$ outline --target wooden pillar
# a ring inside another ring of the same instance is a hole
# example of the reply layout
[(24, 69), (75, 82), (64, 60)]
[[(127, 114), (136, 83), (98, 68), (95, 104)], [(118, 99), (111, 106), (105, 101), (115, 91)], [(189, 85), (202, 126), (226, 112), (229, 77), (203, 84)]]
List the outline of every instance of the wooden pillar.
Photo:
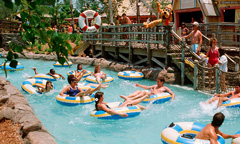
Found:
[(131, 28), (130, 24), (128, 27), (128, 31), (129, 35), (128, 33), (129, 37), (129, 64), (132, 64), (133, 60), (133, 51), (131, 45), (131, 35), (130, 34)]
[(215, 73), (216, 85), (216, 93), (220, 94), (218, 93), (220, 92), (219, 85), (219, 70), (220, 68), (218, 64), (215, 69)]
[(152, 54), (150, 48), (150, 38), (149, 29), (147, 29), (147, 56), (148, 62), (147, 60), (149, 66), (150, 65), (151, 65)]
[(218, 32), (217, 36), (218, 46), (221, 47), (221, 33), (220, 35), (221, 29), (221, 25), (218, 25)]
[(182, 51), (181, 62), (181, 85), (184, 85), (185, 77), (185, 60), (184, 62), (185, 58), (185, 40), (184, 38), (181, 42)]
[(119, 59), (119, 48), (117, 47), (116, 40), (116, 27), (112, 28), (114, 29), (114, 39), (115, 53), (115, 60), (118, 61)]
[(194, 90), (196, 90), (198, 86), (198, 81), (197, 77), (198, 73), (198, 64), (197, 66), (198, 61), (196, 60), (194, 60), (194, 85), (193, 83)]
[(103, 28), (101, 26), (101, 47), (102, 57), (105, 58), (106, 58), (105, 47), (103, 45), (103, 33), (102, 35), (103, 31)]
[(166, 51), (165, 65), (168, 66), (169, 65), (168, 62), (168, 56), (167, 58), (168, 51), (170, 48), (170, 38), (171, 30), (171, 26), (166, 26), (166, 36), (165, 34), (166, 38), (166, 46), (165, 53)]

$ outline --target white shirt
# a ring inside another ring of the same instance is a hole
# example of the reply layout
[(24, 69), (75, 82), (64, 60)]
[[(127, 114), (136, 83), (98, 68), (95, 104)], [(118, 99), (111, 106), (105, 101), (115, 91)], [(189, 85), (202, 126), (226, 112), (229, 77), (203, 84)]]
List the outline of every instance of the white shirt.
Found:
[(224, 55), (223, 54), (220, 58), (220, 60), (219, 60), (222, 65), (220, 65), (220, 69), (225, 72), (229, 71), (228, 70), (227, 63), (228, 61), (226, 56)]

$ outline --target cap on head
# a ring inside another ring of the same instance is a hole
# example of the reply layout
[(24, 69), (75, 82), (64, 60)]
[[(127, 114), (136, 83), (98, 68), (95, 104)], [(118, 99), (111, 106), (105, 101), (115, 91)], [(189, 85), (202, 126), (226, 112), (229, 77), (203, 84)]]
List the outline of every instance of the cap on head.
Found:
[(197, 21), (196, 21), (195, 21), (191, 24), (197, 26), (198, 28), (199, 24)]
[(185, 25), (185, 22), (182, 22), (181, 25)]

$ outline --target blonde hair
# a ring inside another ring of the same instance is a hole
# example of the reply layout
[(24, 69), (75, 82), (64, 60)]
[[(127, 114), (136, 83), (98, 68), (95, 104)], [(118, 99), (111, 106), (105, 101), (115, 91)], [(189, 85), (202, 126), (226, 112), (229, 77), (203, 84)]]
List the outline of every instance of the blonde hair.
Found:
[(102, 66), (98, 65), (96, 67), (95, 65), (94, 73), (97, 73), (98, 69)]

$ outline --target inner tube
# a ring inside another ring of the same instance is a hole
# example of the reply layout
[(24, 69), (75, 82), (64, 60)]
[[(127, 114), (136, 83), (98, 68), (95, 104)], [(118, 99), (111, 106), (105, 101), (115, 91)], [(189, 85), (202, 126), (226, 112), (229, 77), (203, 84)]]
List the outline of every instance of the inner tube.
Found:
[[(89, 83), (82, 82), (77, 84), (79, 85), (78, 86), (76, 86), (80, 88), (84, 91), (88, 89), (95, 89), (97, 87), (92, 86), (88, 86)], [(63, 89), (68, 86), (69, 85), (67, 85), (63, 87)]]
[[(240, 137), (237, 138), (233, 139), (232, 140), (232, 144), (240, 144)], [(234, 134), (240, 134), (240, 130), (236, 133)]]
[[(88, 71), (83, 75), (83, 78), (87, 78), (86, 77), (91, 75), (92, 72)], [(71, 71), (67, 72), (68, 77), (70, 75), (75, 75), (75, 71)], [(78, 72), (81, 71), (83, 70), (78, 70)]]
[[(187, 58), (184, 60), (186, 64), (187, 64), (193, 68), (194, 68), (194, 63), (192, 59), (193, 58)], [(204, 58), (202, 57), (206, 55), (204, 53), (200, 53), (199, 57), (204, 59), (206, 64), (208, 63), (208, 59), (210, 58)]]
[(222, 104), (222, 106), (224, 106), (228, 108), (240, 108), (240, 98), (236, 98), (226, 101), (225, 100)]
[(65, 67), (72, 66), (72, 62), (69, 61), (68, 64), (66, 61), (63, 65), (58, 62), (55, 62), (53, 65), (53, 66), (58, 67)]
[(43, 79), (51, 81), (55, 81), (59, 79), (61, 77), (58, 75), (53, 75), (58, 78), (56, 79), (50, 75), (42, 74), (38, 74), (33, 77), (36, 79)]
[[(23, 70), (24, 68), (23, 64), (22, 66), (21, 63), (18, 62), (17, 66), (15, 67), (17, 68), (10, 67), (10, 62), (7, 62), (5, 66), (6, 71), (12, 71)], [(4, 70), (4, 63), (3, 63), (0, 65), (2, 70)]]
[(125, 80), (139, 80), (143, 78), (144, 77), (143, 73), (134, 71), (123, 71), (118, 73), (118, 77)]
[[(88, 76), (86, 79), (87, 82), (92, 83), (99, 83), (96, 81), (96, 77), (94, 76)], [(107, 75), (107, 78), (103, 81), (101, 78), (101, 82), (107, 82), (105, 83), (110, 82), (111, 82), (115, 79), (111, 76), (109, 75)]]
[[(165, 127), (161, 133), (161, 139), (163, 143), (164, 144), (195, 144), (193, 143), (202, 144), (207, 144), (209, 141), (209, 144), (210, 144), (210, 141), (197, 139), (194, 137), (206, 126), (204, 125), (199, 123), (193, 122), (180, 122), (176, 123), (171, 123), (169, 126)], [(218, 144), (225, 144), (225, 140), (219, 134), (218, 137)]]
[(172, 96), (172, 95), (167, 92), (165, 92), (163, 93), (158, 94), (154, 95), (149, 96), (151, 97), (146, 98), (141, 102), (144, 103), (148, 103), (152, 102), (154, 104), (159, 104), (164, 103), (171, 100)]
[(24, 81), (21, 85), (22, 90), (26, 92), (26, 93), (33, 94), (42, 94), (38, 92), (37, 88), (35, 88), (36, 86), (36, 84), (41, 85), (45, 87), (46, 85), (47, 80), (41, 79), (28, 79)]
[(92, 94), (91, 96), (75, 97), (67, 96), (63, 96), (57, 95), (56, 97), (56, 101), (61, 104), (63, 105), (70, 106), (82, 105), (87, 104), (94, 102), (95, 98), (93, 97), (96, 95)]
[(121, 102), (113, 102), (111, 103), (107, 103), (108, 106), (112, 109), (116, 111), (121, 113), (125, 113), (128, 114), (128, 117), (122, 117), (119, 115), (110, 114), (102, 110), (98, 111), (96, 109), (92, 111), (90, 115), (99, 119), (120, 119), (134, 117), (139, 115), (141, 111), (141, 109), (137, 106), (136, 105), (128, 107), (118, 107), (123, 103)]

